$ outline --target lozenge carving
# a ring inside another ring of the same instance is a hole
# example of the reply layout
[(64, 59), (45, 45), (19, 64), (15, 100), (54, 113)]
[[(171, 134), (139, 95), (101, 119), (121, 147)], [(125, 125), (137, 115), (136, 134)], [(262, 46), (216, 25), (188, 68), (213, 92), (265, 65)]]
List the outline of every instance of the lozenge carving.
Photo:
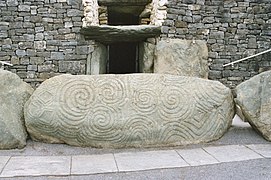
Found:
[(28, 131), (33, 139), (53, 143), (65, 143), (78, 146), (109, 147), (121, 148), (122, 147), (140, 147), (159, 146), (178, 145), (205, 142), (218, 139), (224, 134), (231, 124), (231, 120), (234, 114), (234, 108), (233, 101), (230, 89), (218, 82), (195, 78), (161, 74), (127, 74), (125, 75), (96, 75), (88, 76), (82, 75), (78, 76), (66, 75), (57, 76), (46, 81), (36, 90), (25, 106), (25, 110), (26, 124)]

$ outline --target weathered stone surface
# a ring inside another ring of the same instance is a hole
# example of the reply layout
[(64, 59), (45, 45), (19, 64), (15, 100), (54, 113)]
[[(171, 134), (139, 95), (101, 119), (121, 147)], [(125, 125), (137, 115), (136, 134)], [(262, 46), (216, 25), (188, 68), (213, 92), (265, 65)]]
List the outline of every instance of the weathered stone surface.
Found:
[(18, 0), (7, 0), (6, 2), (8, 6), (17, 6), (18, 4)]
[(208, 49), (206, 44), (204, 41), (198, 40), (193, 41), (191, 40), (169, 39), (158, 42), (154, 62), (154, 73), (161, 73), (197, 77), (206, 78), (208, 77)]
[(155, 45), (151, 43), (146, 42), (139, 44), (139, 71), (145, 73), (153, 73), (154, 55), (155, 49)]
[(24, 124), (23, 113), (23, 108), (24, 104), (30, 96), (34, 90), (30, 86), (21, 80), (17, 75), (12, 73), (8, 71), (2, 70), (0, 68), (0, 149), (23, 148), (26, 144), (26, 140), (27, 134), (25, 130)]
[(236, 87), (235, 91), (237, 96), (235, 100), (237, 105), (240, 107), (242, 113), (245, 118), (251, 125), (254, 128), (262, 134), (265, 139), (271, 141), (271, 84), (271, 71), (267, 71), (256, 76), (242, 83)]
[(221, 137), (230, 126), (234, 113), (234, 106), (231, 91), (219, 82), (206, 80), (197, 78), (158, 74), (128, 74), (124, 75), (80, 75), (76, 76), (70, 75), (62, 75), (49, 79), (39, 86), (26, 104), (25, 109), (26, 124), (28, 132), (33, 139), (51, 143), (65, 143), (78, 146), (109, 147), (135, 147), (158, 146), (179, 145), (204, 142), (215, 140)]
[(145, 5), (151, 2), (151, 0), (98, 0), (98, 4), (100, 5), (113, 6), (117, 6), (115, 5), (120, 6), (134, 6)]
[(97, 46), (94, 46), (94, 50), (91, 57), (89, 64), (90, 69), (87, 69), (91, 71), (89, 72), (87, 73), (90, 74), (95, 75), (102, 74), (106, 73), (107, 59), (108, 61), (107, 52), (107, 47), (105, 45), (98, 43), (97, 42)]
[(161, 34), (161, 29), (159, 26), (145, 25), (140, 25), (114, 26), (102, 25), (100, 26), (88, 26), (84, 27), (81, 29), (81, 33), (85, 35), (87, 39), (96, 40), (103, 43), (125, 42), (136, 41), (142, 41), (146, 39), (146, 38), (155, 37)]

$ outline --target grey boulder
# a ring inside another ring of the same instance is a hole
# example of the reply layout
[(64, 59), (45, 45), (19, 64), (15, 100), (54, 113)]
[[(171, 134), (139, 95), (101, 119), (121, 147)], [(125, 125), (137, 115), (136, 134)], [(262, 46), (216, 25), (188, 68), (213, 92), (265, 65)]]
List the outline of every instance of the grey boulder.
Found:
[(235, 91), (236, 95), (235, 102), (239, 107), (241, 111), (237, 112), (244, 116), (245, 120), (249, 122), (253, 128), (262, 134), (265, 139), (271, 141), (271, 71), (267, 71), (256, 76), (242, 83), (236, 87)]
[(33, 92), (31, 86), (24, 82), (15, 74), (8, 71), (2, 70), (0, 68), (0, 128), (0, 149), (4, 149), (23, 148), (26, 144), (27, 133), (24, 125), (23, 108), (25, 103)]
[(186, 76), (198, 77), (207, 79), (209, 70), (208, 65), (208, 50), (206, 42), (201, 40), (192, 40), (170, 39), (165, 39), (167, 40), (162, 40), (157, 43), (154, 62), (154, 73), (160, 73), (177, 75)]

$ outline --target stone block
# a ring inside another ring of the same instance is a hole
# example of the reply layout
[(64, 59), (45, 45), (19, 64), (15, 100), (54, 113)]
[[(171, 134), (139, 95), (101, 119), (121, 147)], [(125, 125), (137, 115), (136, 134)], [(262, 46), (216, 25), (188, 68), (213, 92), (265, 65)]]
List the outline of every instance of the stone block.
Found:
[(67, 12), (67, 16), (70, 17), (78, 16), (81, 17), (83, 16), (83, 11), (82, 11), (75, 9), (68, 9)]
[(203, 41), (198, 40), (194, 41), (190, 40), (170, 39), (166, 39), (168, 40), (163, 40), (157, 43), (155, 54), (154, 65), (154, 73), (161, 73), (179, 75), (188, 76), (192, 76), (204, 78), (208, 78), (208, 49), (206, 43)]
[(65, 22), (64, 27), (67, 28), (73, 27), (73, 22)]
[(176, 21), (175, 22), (175, 27), (180, 28), (187, 28), (188, 27), (187, 22), (182, 21), (178, 20)]
[(107, 47), (105, 45), (98, 43), (94, 46), (94, 48), (91, 57), (87, 62), (87, 67), (91, 67), (86, 70), (87, 74), (97, 75), (98, 74), (102, 74), (106, 73), (107, 57)]
[(139, 45), (139, 71), (145, 73), (153, 73), (154, 58), (155, 46), (154, 44), (145, 42)]
[(34, 41), (34, 48), (37, 49), (46, 49), (46, 41)]
[(36, 41), (40, 41), (44, 40), (44, 34), (42, 33), (36, 33), (35, 35), (35, 39)]
[(23, 50), (18, 49), (17, 51), (16, 49), (16, 55), (20, 57), (26, 56), (26, 52), (27, 51)]
[[(161, 27), (159, 26), (147, 25), (140, 25), (112, 26), (104, 25), (102, 26), (87, 26), (83, 28), (82, 27), (81, 33), (85, 35), (87, 39), (97, 40), (98, 41), (106, 44), (114, 42), (118, 42), (137, 41), (143, 41), (147, 38), (152, 38), (158, 36), (161, 32)], [(174, 20), (171, 20), (170, 23), (174, 24)]]
[(3, 38), (7, 38), (8, 37), (8, 33), (6, 32), (0, 32), (0, 38), (2, 39)]
[(28, 71), (37, 71), (38, 70), (37, 65), (28, 65), (27, 68)]
[(26, 127), (32, 139), (50, 143), (65, 143), (77, 146), (87, 146), (108, 148), (161, 146), (180, 145), (207, 142), (220, 138), (227, 130), (230, 126), (234, 113), (234, 107), (231, 90), (218, 82), (198, 78), (157, 74), (127, 74), (125, 75), (79, 75), (75, 76), (71, 75), (60, 75), (47, 80), (38, 87), (25, 106)]
[(81, 67), (80, 61), (59, 61), (59, 71), (60, 73), (64, 72), (67, 73), (76, 74), (80, 73)]
[(26, 145), (26, 141), (27, 135), (24, 124), (24, 120), (23, 109), (25, 103), (33, 92), (33, 90), (29, 85), (24, 82), (15, 74), (8, 71), (2, 70), (0, 68), (0, 103), (1, 101), (0, 108), (0, 149), (5, 149), (22, 148)]
[(220, 31), (211, 31), (210, 34), (210, 38), (213, 39), (224, 39), (224, 32)]
[(236, 96), (235, 100), (237, 105), (241, 108), (241, 111), (245, 118), (250, 124), (251, 126), (263, 135), (263, 137), (269, 141), (271, 141), (271, 99), (271, 71), (267, 71), (256, 76), (244, 82), (237, 86), (235, 90)]
[(83, 46), (77, 46), (75, 52), (76, 50), (76, 54), (81, 55), (85, 55), (89, 54), (89, 49), (87, 45)]
[(64, 53), (62, 52), (51, 52), (51, 59), (56, 60), (63, 60), (64, 58)]
[(59, 69), (58, 68), (56, 65), (52, 64), (47, 64), (43, 65), (38, 65), (38, 72), (55, 72)]
[(6, 2), (7, 6), (17, 6), (18, 4), (18, 0), (7, 0)]
[(30, 57), (30, 64), (36, 65), (40, 64), (44, 64), (43, 63), (45, 59), (44, 57)]
[(28, 5), (19, 5), (18, 8), (19, 13), (21, 11), (25, 12), (29, 12), (30, 10), (30, 6)]

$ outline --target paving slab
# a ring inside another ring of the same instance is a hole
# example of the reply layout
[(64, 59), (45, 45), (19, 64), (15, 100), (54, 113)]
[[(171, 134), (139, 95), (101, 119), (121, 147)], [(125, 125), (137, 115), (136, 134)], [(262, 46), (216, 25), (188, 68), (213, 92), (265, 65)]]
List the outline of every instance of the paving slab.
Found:
[(186, 149), (176, 150), (183, 159), (192, 166), (196, 166), (203, 165), (219, 163), (219, 161), (217, 160), (201, 148), (196, 148), (198, 149)]
[(2, 171), (6, 164), (10, 158), (10, 156), (0, 156), (0, 175)]
[(252, 145), (246, 145), (246, 146), (259, 154), (265, 157), (266, 158), (271, 158), (271, 144), (257, 144)]
[(18, 156), (16, 157), (11, 157), (1, 174), (0, 177), (8, 177), (29, 176), (35, 176), (54, 175), (70, 175), (70, 169), (71, 157), (69, 156), (37, 156)]
[(229, 145), (227, 146), (209, 147), (202, 148), (205, 150), (219, 161), (222, 162), (243, 161), (246, 160), (248, 160), (262, 158), (264, 158), (263, 157), (246, 147), (245, 146), (237, 145)]
[(152, 169), (167, 168), (184, 167), (189, 166), (178, 154), (176, 151), (172, 150), (167, 150), (165, 151), (152, 151), (144, 152), (124, 153), (119, 153), (115, 154), (115, 157), (119, 171), (128, 171), (147, 170)]
[(110, 172), (116, 172), (118, 171), (113, 154), (106, 154), (102, 155), (92, 155), (86, 156), (88, 155), (77, 156), (73, 156), (72, 159), (72, 164), (71, 173), (72, 175), (89, 174), (107, 173)]

